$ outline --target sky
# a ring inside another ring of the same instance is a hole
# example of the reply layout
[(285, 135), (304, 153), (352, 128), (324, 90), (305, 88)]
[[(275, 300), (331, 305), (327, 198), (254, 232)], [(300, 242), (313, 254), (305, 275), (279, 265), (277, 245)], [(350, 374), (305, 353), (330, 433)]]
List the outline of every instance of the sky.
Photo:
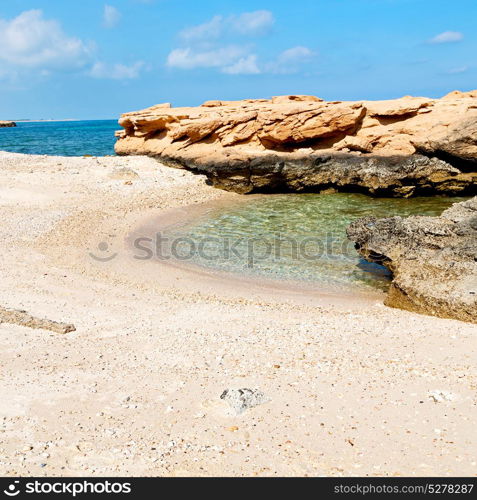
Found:
[(194, 106), (211, 99), (265, 98), (285, 94), (312, 94), (328, 100), (388, 99), (408, 95), (439, 97), (453, 90), (477, 89), (477, 0), (347, 0), (199, 1), (183, 0), (0, 0), (0, 119), (116, 119), (120, 114), (164, 102), (177, 106)]

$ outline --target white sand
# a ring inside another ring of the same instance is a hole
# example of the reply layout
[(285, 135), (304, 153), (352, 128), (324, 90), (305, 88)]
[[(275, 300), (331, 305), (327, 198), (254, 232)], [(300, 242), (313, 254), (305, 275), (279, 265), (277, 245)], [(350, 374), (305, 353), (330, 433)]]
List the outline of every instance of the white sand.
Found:
[[(131, 259), (125, 239), (147, 219), (177, 207), (189, 207), (207, 201), (239, 198), (204, 185), (204, 179), (183, 171), (167, 168), (148, 158), (58, 158), (0, 153), (1, 277), (0, 306), (23, 309), (36, 316), (75, 324), (78, 331), (64, 335), (0, 323), (1, 408), (0, 423), (0, 475), (335, 475), (476, 475), (477, 421), (476, 326), (385, 308), (378, 297), (342, 298), (334, 295), (293, 291), (213, 276), (180, 268)], [(220, 396), (226, 388), (259, 388), (270, 400), (235, 417)], [(97, 262), (88, 255), (104, 240), (118, 256), (108, 263)], [(123, 167), (134, 169), (138, 179), (117, 170)]]

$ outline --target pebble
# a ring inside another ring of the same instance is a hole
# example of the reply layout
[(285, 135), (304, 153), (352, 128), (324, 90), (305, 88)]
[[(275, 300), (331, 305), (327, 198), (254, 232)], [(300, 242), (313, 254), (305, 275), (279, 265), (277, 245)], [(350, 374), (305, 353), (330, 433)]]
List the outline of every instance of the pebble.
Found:
[(251, 408), (265, 403), (269, 401), (269, 399), (264, 393), (257, 389), (242, 388), (242, 389), (225, 389), (219, 398), (227, 402), (235, 414), (238, 415)]
[(456, 399), (456, 395), (452, 394), (451, 392), (440, 390), (434, 390), (428, 392), (428, 398), (432, 400), (433, 402), (437, 403), (453, 401)]

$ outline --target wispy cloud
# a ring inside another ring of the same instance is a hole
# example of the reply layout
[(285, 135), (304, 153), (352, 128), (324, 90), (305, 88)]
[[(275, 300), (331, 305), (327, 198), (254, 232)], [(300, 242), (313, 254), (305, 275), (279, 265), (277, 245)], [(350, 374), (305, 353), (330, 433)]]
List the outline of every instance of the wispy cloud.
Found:
[(189, 41), (196, 40), (205, 40), (217, 39), (222, 35), (224, 26), (224, 20), (223, 16), (217, 15), (213, 17), (213, 18), (206, 22), (192, 27), (186, 28), (180, 32), (180, 37), (184, 39)]
[(429, 40), (429, 43), (433, 44), (454, 43), (463, 40), (464, 36), (461, 32), (455, 31), (445, 31), (435, 36)]
[(246, 54), (246, 48), (238, 46), (231, 45), (223, 47), (206, 50), (198, 51), (191, 48), (175, 49), (169, 54), (167, 61), (167, 66), (184, 69), (224, 67), (233, 64)]
[(303, 46), (297, 46), (288, 49), (279, 54), (275, 61), (270, 62), (266, 66), (267, 72), (282, 74), (289, 74), (298, 72), (301, 69), (302, 65), (312, 60), (316, 55), (310, 48)]
[(265, 10), (259, 10), (254, 12), (244, 13), (231, 19), (230, 22), (237, 33), (249, 36), (260, 36), (267, 33), (271, 29), (275, 22), (272, 12)]
[(257, 62), (257, 55), (253, 54), (241, 58), (233, 64), (222, 68), (222, 72), (229, 74), (249, 74), (257, 74), (262, 73), (260, 69)]
[(258, 10), (229, 16), (216, 15), (204, 23), (186, 28), (179, 33), (179, 37), (182, 41), (183, 47), (173, 49), (169, 54), (166, 63), (168, 67), (189, 70), (200, 68), (214, 68), (218, 71), (229, 75), (272, 73), (293, 73), (301, 69), (302, 65), (313, 58), (314, 54), (312, 50), (303, 46), (292, 47), (279, 54), (274, 60), (260, 61), (256, 45), (261, 37), (269, 33), (275, 23), (273, 12), (266, 10)]
[(275, 21), (273, 14), (267, 10), (259, 10), (252, 12), (248, 12), (237, 15), (226, 16), (216, 15), (209, 20), (201, 24), (184, 29), (180, 33), (181, 38), (188, 41), (196, 40), (215, 40), (226, 35), (236, 35), (257, 37), (265, 35), (272, 27)]
[(447, 73), (453, 75), (465, 73), (470, 69), (469, 66), (461, 66), (459, 67), (451, 68), (451, 69), (447, 71)]
[(315, 54), (311, 49), (301, 46), (293, 47), (282, 52), (273, 60), (260, 63), (257, 54), (251, 52), (250, 47), (233, 45), (206, 50), (195, 50), (191, 48), (175, 49), (168, 56), (167, 63), (168, 67), (189, 70), (200, 68), (215, 68), (223, 73), (232, 75), (269, 73), (274, 74), (291, 74), (300, 71), (304, 65), (314, 58)]
[(117, 8), (113, 6), (109, 5), (105, 5), (103, 12), (103, 26), (108, 29), (114, 28), (119, 22), (121, 18), (121, 14)]
[(108, 64), (101, 62), (96, 62), (89, 72), (89, 75), (94, 78), (101, 79), (124, 80), (129, 80), (138, 78), (141, 72), (146, 66), (143, 61), (138, 61), (130, 65), (127, 65), (119, 63), (113, 64)]

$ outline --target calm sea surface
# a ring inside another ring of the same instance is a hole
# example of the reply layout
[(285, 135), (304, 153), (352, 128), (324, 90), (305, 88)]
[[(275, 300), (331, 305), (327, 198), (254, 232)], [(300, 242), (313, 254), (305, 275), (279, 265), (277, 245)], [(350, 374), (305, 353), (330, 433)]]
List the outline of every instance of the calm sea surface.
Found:
[(435, 216), (454, 203), (466, 198), (420, 197), (406, 199), (374, 198), (360, 194), (340, 193), (331, 195), (305, 194), (270, 195), (250, 199), (249, 203), (232, 204), (218, 208), (214, 208), (192, 221), (184, 221), (175, 225), (162, 234), (168, 241), (162, 244), (163, 254), (170, 253), (171, 257), (213, 270), (233, 272), (243, 275), (317, 284), (332, 289), (387, 289), (391, 277), (384, 267), (369, 263), (360, 258), (353, 245), (346, 237), (346, 228), (353, 220), (370, 215), (378, 217), (421, 215)]
[(0, 128), (0, 150), (12, 152), (31, 154), (40, 154), (64, 156), (79, 156), (88, 155), (97, 156), (114, 155), (115, 131), (121, 129), (116, 120), (96, 120), (92, 121), (37, 122), (17, 122), (17, 128)]

